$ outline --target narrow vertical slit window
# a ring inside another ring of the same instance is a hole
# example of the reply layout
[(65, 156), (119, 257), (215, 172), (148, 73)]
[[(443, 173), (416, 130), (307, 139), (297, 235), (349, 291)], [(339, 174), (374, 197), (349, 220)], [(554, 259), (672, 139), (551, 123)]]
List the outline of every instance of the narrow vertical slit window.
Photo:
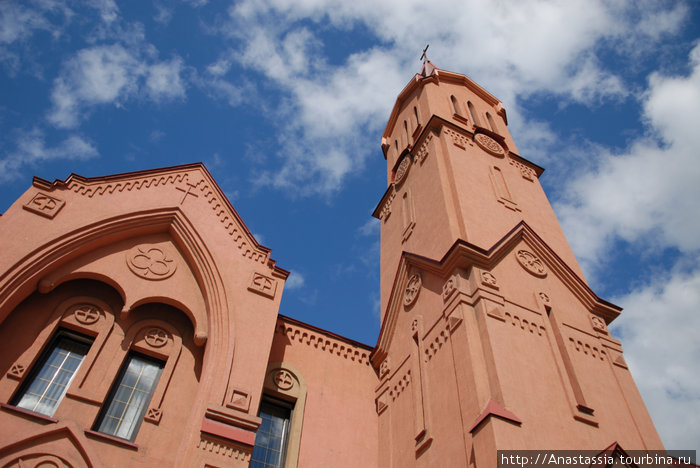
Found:
[(403, 123), (404, 125), (404, 132), (406, 141), (406, 145), (408, 145), (410, 142), (409, 136), (408, 127), (406, 120), (405, 119)]
[(486, 114), (487, 120), (492, 131), (496, 133), (498, 133), (498, 130), (496, 126), (495, 122), (490, 113), (487, 112)]
[(471, 101), (468, 101), (467, 104), (470, 116), (474, 125), (479, 125), (479, 121), (478, 121), (476, 112), (473, 105)]
[(457, 101), (454, 95), (450, 95), (452, 96), (450, 97), (454, 113), (455, 114), (460, 115), (460, 114)]
[(15, 406), (50, 417), (54, 415), (72, 381), (84, 359), (93, 340), (76, 334), (62, 331), (55, 337), (34, 368), (28, 379), (18, 393), (13, 402)]
[(275, 468), (284, 466), (292, 409), (292, 405), (286, 402), (265, 397), (261, 403), (259, 415), (261, 419), (261, 424), (257, 432), (254, 448), (250, 464), (250, 468)]
[(416, 129), (420, 124), (420, 121), (417, 108), (415, 105), (413, 109), (414, 111), (415, 120), (416, 126), (415, 124)]
[(105, 404), (101, 415), (96, 426), (99, 432), (131, 441), (135, 439), (147, 408), (151, 400), (164, 366), (163, 362), (139, 354), (131, 353), (124, 364)]

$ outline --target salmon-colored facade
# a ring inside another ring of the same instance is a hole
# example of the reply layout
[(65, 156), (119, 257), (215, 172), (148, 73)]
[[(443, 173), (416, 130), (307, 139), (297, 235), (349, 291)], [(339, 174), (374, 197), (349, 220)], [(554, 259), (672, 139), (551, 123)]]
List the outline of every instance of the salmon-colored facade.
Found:
[(399, 96), (382, 139), (389, 185), (374, 214), (381, 222), (381, 332), (374, 349), (279, 314), (279, 303), (288, 272), (275, 264), (268, 249), (258, 244), (203, 165), (197, 164), (95, 178), (72, 175), (64, 181), (37, 180), (0, 218), (0, 372), (0, 466), (260, 466), (317, 467), (496, 466), (496, 450), (533, 448), (603, 450), (615, 444), (626, 449), (663, 449), (662, 445), (623, 358), (621, 345), (606, 329), (621, 309), (599, 298), (589, 288), (538, 180), (543, 169), (520, 157), (510, 135), (503, 104), (463, 75), (439, 70), (428, 61)]

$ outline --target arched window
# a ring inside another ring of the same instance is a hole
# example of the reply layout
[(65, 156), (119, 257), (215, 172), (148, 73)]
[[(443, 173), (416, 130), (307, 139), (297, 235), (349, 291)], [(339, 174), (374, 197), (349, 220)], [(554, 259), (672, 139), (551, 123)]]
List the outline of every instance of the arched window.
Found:
[[(162, 404), (182, 348), (182, 339), (177, 328), (159, 319), (145, 319), (132, 324), (123, 337), (114, 337), (108, 345), (115, 352), (107, 371), (107, 376), (115, 376), (94, 427), (94, 431), (111, 436), (131, 441), (135, 439), (142, 421), (159, 424), (163, 410)], [(169, 308), (159, 304), (150, 304), (142, 307), (155, 310), (161, 307)], [(129, 350), (124, 353), (121, 349)]]
[(473, 105), (471, 101), (467, 101), (467, 105), (472, 121), (474, 125), (479, 125), (479, 120), (477, 119), (477, 115)]

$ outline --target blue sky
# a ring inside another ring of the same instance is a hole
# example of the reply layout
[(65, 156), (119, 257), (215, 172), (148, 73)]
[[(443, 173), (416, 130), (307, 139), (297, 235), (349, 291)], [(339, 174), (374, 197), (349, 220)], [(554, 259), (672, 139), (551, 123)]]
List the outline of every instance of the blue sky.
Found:
[(700, 449), (700, 339), (700, 163), (700, 4), (696, 1), (521, 1), (243, 0), (235, 3), (200, 0), (175, 1), (0, 1), (0, 213), (29, 186), (33, 175), (52, 180), (70, 175), (96, 176), (199, 161), (204, 162), (259, 241), (272, 249), (272, 257), (291, 272), (280, 312), (373, 346), (379, 330), (378, 223), (369, 216), (385, 190), (386, 170), (379, 139), (397, 94), (418, 70), (421, 49), (430, 42), (429, 57), (439, 67), (468, 75), (504, 102), (511, 131), (522, 156), (547, 169), (541, 180), (591, 285), (598, 295), (626, 308), (612, 330), (622, 338), (627, 360), (667, 447)]

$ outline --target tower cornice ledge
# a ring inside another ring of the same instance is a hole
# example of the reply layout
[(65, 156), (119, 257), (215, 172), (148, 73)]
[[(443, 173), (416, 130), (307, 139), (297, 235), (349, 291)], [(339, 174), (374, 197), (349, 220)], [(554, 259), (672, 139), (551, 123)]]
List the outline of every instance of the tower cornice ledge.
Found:
[(500, 100), (487, 91), (465, 75), (436, 68), (434, 72), (430, 76), (424, 77), (420, 74), (416, 74), (403, 89), (396, 99), (395, 103), (382, 136), (387, 137), (391, 134), (397, 121), (401, 109), (401, 105), (414, 92), (429, 84), (434, 84), (439, 87), (440, 82), (449, 82), (463, 85), (489, 104), (500, 108), (499, 112), (503, 112), (505, 121), (505, 111)]
[(532, 251), (541, 258), (551, 272), (562, 281), (591, 313), (602, 317), (608, 325), (621, 313), (622, 308), (598, 297), (587, 284), (585, 280), (574, 272), (525, 221), (521, 221), (491, 247), (487, 250), (460, 239), (454, 242), (442, 259), (438, 260), (404, 251), (401, 256), (375, 349), (371, 359), (376, 368), (388, 353), (402, 305), (400, 285), (406, 271), (413, 267), (445, 279), (458, 268), (467, 270), (473, 267), (491, 270), (507, 255), (513, 251), (521, 242), (525, 242)]
[[(429, 135), (434, 134), (438, 135), (447, 128), (472, 140), (477, 133), (484, 133), (498, 141), (506, 149), (507, 156), (517, 163), (526, 166), (534, 171), (534, 175), (538, 178), (545, 172), (544, 168), (523, 157), (507, 145), (503, 136), (483, 127), (475, 126), (472, 130), (444, 119), (436, 115), (432, 115), (426, 125), (420, 127), (420, 133), (416, 138), (413, 146), (409, 150), (411, 153), (425, 143)], [(395, 189), (394, 183), (390, 183), (372, 214), (373, 217), (381, 219), (381, 212), (387, 202), (392, 198), (391, 196)], [(386, 147), (383, 154), (386, 160)]]

